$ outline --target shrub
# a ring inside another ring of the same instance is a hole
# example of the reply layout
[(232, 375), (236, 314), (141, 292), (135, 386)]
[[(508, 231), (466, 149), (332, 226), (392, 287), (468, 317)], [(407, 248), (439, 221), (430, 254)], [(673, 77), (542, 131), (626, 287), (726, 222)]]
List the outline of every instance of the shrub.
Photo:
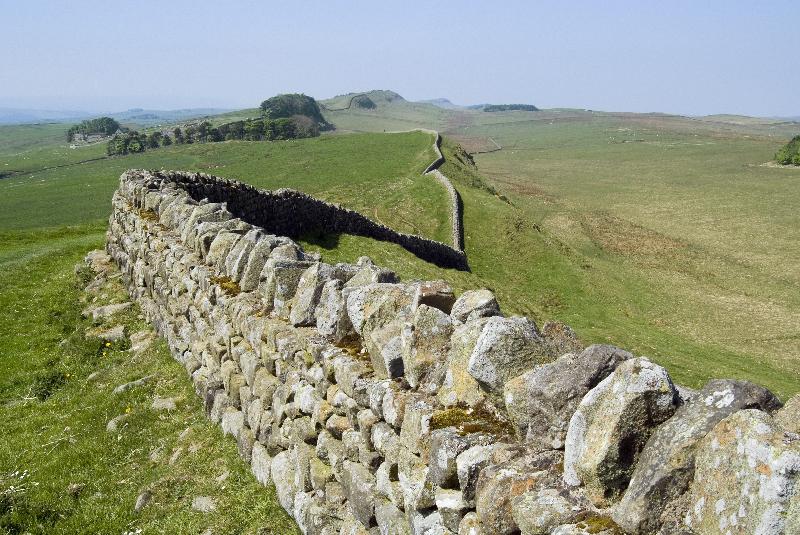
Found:
[(794, 137), (776, 153), (775, 158), (779, 164), (788, 165), (800, 165), (800, 135)]

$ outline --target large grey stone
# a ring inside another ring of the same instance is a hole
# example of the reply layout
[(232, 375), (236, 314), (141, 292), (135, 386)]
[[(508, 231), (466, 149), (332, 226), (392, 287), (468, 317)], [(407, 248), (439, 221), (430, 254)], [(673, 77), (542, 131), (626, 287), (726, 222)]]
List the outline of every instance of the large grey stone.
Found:
[(483, 317), (500, 316), (500, 309), (498, 303), (493, 293), (485, 288), (478, 290), (470, 290), (465, 292), (456, 300), (451, 309), (451, 315), (454, 320), (461, 323), (465, 323), (469, 321)]
[(521, 317), (506, 318), (492, 317), (486, 323), (471, 353), (467, 366), (469, 374), (490, 391), (501, 390), (506, 381), (535, 366), (552, 361), (553, 357), (547, 353), (547, 348), (534, 323), (527, 318)]
[(713, 380), (706, 384), (702, 390), (687, 403), (681, 406), (672, 417), (658, 428), (649, 439), (632, 474), (630, 483), (621, 502), (616, 506), (612, 516), (617, 523), (628, 532), (646, 534), (657, 529), (660, 515), (669, 501), (674, 500), (687, 490), (694, 474), (696, 448), (701, 439), (722, 420), (731, 414), (742, 409), (757, 408), (764, 410), (773, 410), (780, 404), (772, 393), (762, 387), (745, 381), (725, 380)]
[(334, 279), (328, 281), (323, 285), (315, 311), (317, 329), (320, 334), (335, 343), (339, 343), (356, 336), (347, 311), (347, 300), (342, 291), (344, 285), (342, 281)]
[(586, 485), (588, 497), (597, 505), (605, 505), (619, 495), (625, 488), (641, 451), (655, 428), (675, 412), (678, 395), (665, 369), (643, 358), (635, 358), (622, 362), (612, 374), (602, 381), (584, 397), (570, 420), (565, 445), (564, 480), (568, 485)]
[(401, 332), (402, 356), (405, 377), (412, 388), (417, 388), (422, 382), (430, 385), (427, 390), (436, 391), (443, 380), (445, 365), (450, 346), (450, 340), (453, 330), (451, 316), (436, 308), (423, 304), (416, 309), (410, 322), (405, 323)]
[(613, 346), (593, 345), (577, 355), (570, 353), (564, 355), (552, 362), (538, 366), (508, 381), (504, 388), (504, 399), (507, 412), (519, 437), (539, 448), (563, 449), (569, 421), (585, 394), (611, 373), (619, 363), (634, 356)]
[(800, 436), (785, 432), (767, 413), (754, 409), (747, 409), (735, 413), (721, 421), (702, 439), (697, 451), (694, 477), (690, 491), (689, 508), (684, 518), (684, 523), (702, 535), (743, 535), (747, 534), (768, 535), (792, 535), (800, 533)]
[(443, 383), (437, 394), (439, 401), (445, 406), (450, 407), (458, 405), (464, 405), (474, 407), (480, 404), (485, 400), (486, 396), (476, 380), (467, 371), (468, 362), (478, 339), (490, 318), (480, 318), (468, 322), (455, 328), (450, 340), (450, 349), (448, 353)]
[(365, 526), (369, 527), (375, 515), (375, 479), (371, 472), (365, 467), (357, 463), (346, 460), (343, 463), (342, 480), (342, 484), (351, 509), (356, 518)]
[(482, 469), (476, 484), (475, 499), (476, 511), (484, 526), (491, 526), (492, 533), (510, 535), (518, 532), (519, 528), (515, 517), (512, 513), (512, 504), (515, 498), (534, 488), (546, 488), (556, 484), (559, 477), (557, 467), (562, 464), (563, 454), (559, 451), (551, 451), (535, 454), (526, 454), (497, 464), (491, 463)]

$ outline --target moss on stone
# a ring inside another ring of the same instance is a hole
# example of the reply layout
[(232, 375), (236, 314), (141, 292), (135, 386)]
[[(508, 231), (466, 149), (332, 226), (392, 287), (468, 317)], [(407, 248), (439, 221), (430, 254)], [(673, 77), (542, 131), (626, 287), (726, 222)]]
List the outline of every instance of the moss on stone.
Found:
[(210, 282), (213, 284), (217, 284), (227, 295), (231, 296), (235, 296), (241, 293), (241, 289), (238, 283), (226, 276), (215, 276), (210, 278)]
[(437, 411), (432, 415), (430, 423), (432, 429), (439, 429), (449, 427), (454, 427), (462, 435), (474, 433), (488, 433), (500, 437), (513, 437), (514, 433), (512, 424), (501, 415), (482, 404), (474, 408), (454, 407)]
[(140, 209), (138, 213), (139, 217), (145, 220), (155, 222), (159, 222), (159, 217), (157, 213), (151, 209)]
[(591, 515), (581, 518), (576, 525), (590, 534), (608, 533), (610, 535), (624, 535), (624, 533), (611, 517), (600, 515)]

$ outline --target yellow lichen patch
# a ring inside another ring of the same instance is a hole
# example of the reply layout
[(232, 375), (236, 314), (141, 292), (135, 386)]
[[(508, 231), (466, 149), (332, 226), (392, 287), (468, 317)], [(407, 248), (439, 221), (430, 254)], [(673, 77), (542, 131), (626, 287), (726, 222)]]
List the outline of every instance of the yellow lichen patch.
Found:
[(226, 276), (215, 276), (210, 278), (210, 282), (213, 284), (217, 284), (226, 294), (230, 296), (234, 296), (238, 295), (241, 291), (239, 284)]
[(449, 427), (455, 427), (459, 433), (463, 435), (473, 433), (488, 433), (500, 437), (510, 437), (514, 435), (513, 427), (508, 420), (496, 412), (481, 404), (473, 408), (454, 407), (437, 411), (432, 415), (430, 423), (432, 429), (439, 429)]
[(619, 527), (610, 517), (601, 515), (592, 515), (581, 518), (577, 523), (577, 527), (584, 529), (587, 533), (594, 534), (607, 532), (612, 535), (623, 535), (623, 531)]
[(159, 217), (157, 213), (151, 209), (140, 209), (138, 212), (139, 217), (145, 220), (150, 221), (157, 222), (159, 221)]

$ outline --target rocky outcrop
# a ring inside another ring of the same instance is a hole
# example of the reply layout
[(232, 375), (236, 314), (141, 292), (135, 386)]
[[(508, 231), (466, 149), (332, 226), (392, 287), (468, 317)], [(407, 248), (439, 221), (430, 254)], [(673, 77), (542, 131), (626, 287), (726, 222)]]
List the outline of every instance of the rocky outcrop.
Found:
[[(458, 299), (445, 281), (400, 282), (394, 274), (361, 257), (356, 264), (325, 264), (290, 240), (235, 216), (224, 196), (231, 186), (188, 174), (180, 185), (167, 176), (132, 171), (124, 174), (114, 198), (107, 240), (108, 255), (119, 265), (130, 294), (188, 372), (210, 418), (221, 425), (261, 483), (274, 486), (279, 500), (305, 534), (345, 534), (634, 533), (796, 533), (800, 447), (795, 415), (785, 409), (769, 416), (780, 405), (769, 391), (742, 381), (714, 381), (695, 394), (674, 385), (663, 367), (609, 345), (582, 349), (568, 326), (548, 323), (541, 329), (530, 319), (504, 316), (489, 290), (465, 292)], [(240, 216), (256, 209), (234, 195)], [(210, 202), (200, 193), (215, 190)], [(266, 214), (262, 220), (289, 216)]]

